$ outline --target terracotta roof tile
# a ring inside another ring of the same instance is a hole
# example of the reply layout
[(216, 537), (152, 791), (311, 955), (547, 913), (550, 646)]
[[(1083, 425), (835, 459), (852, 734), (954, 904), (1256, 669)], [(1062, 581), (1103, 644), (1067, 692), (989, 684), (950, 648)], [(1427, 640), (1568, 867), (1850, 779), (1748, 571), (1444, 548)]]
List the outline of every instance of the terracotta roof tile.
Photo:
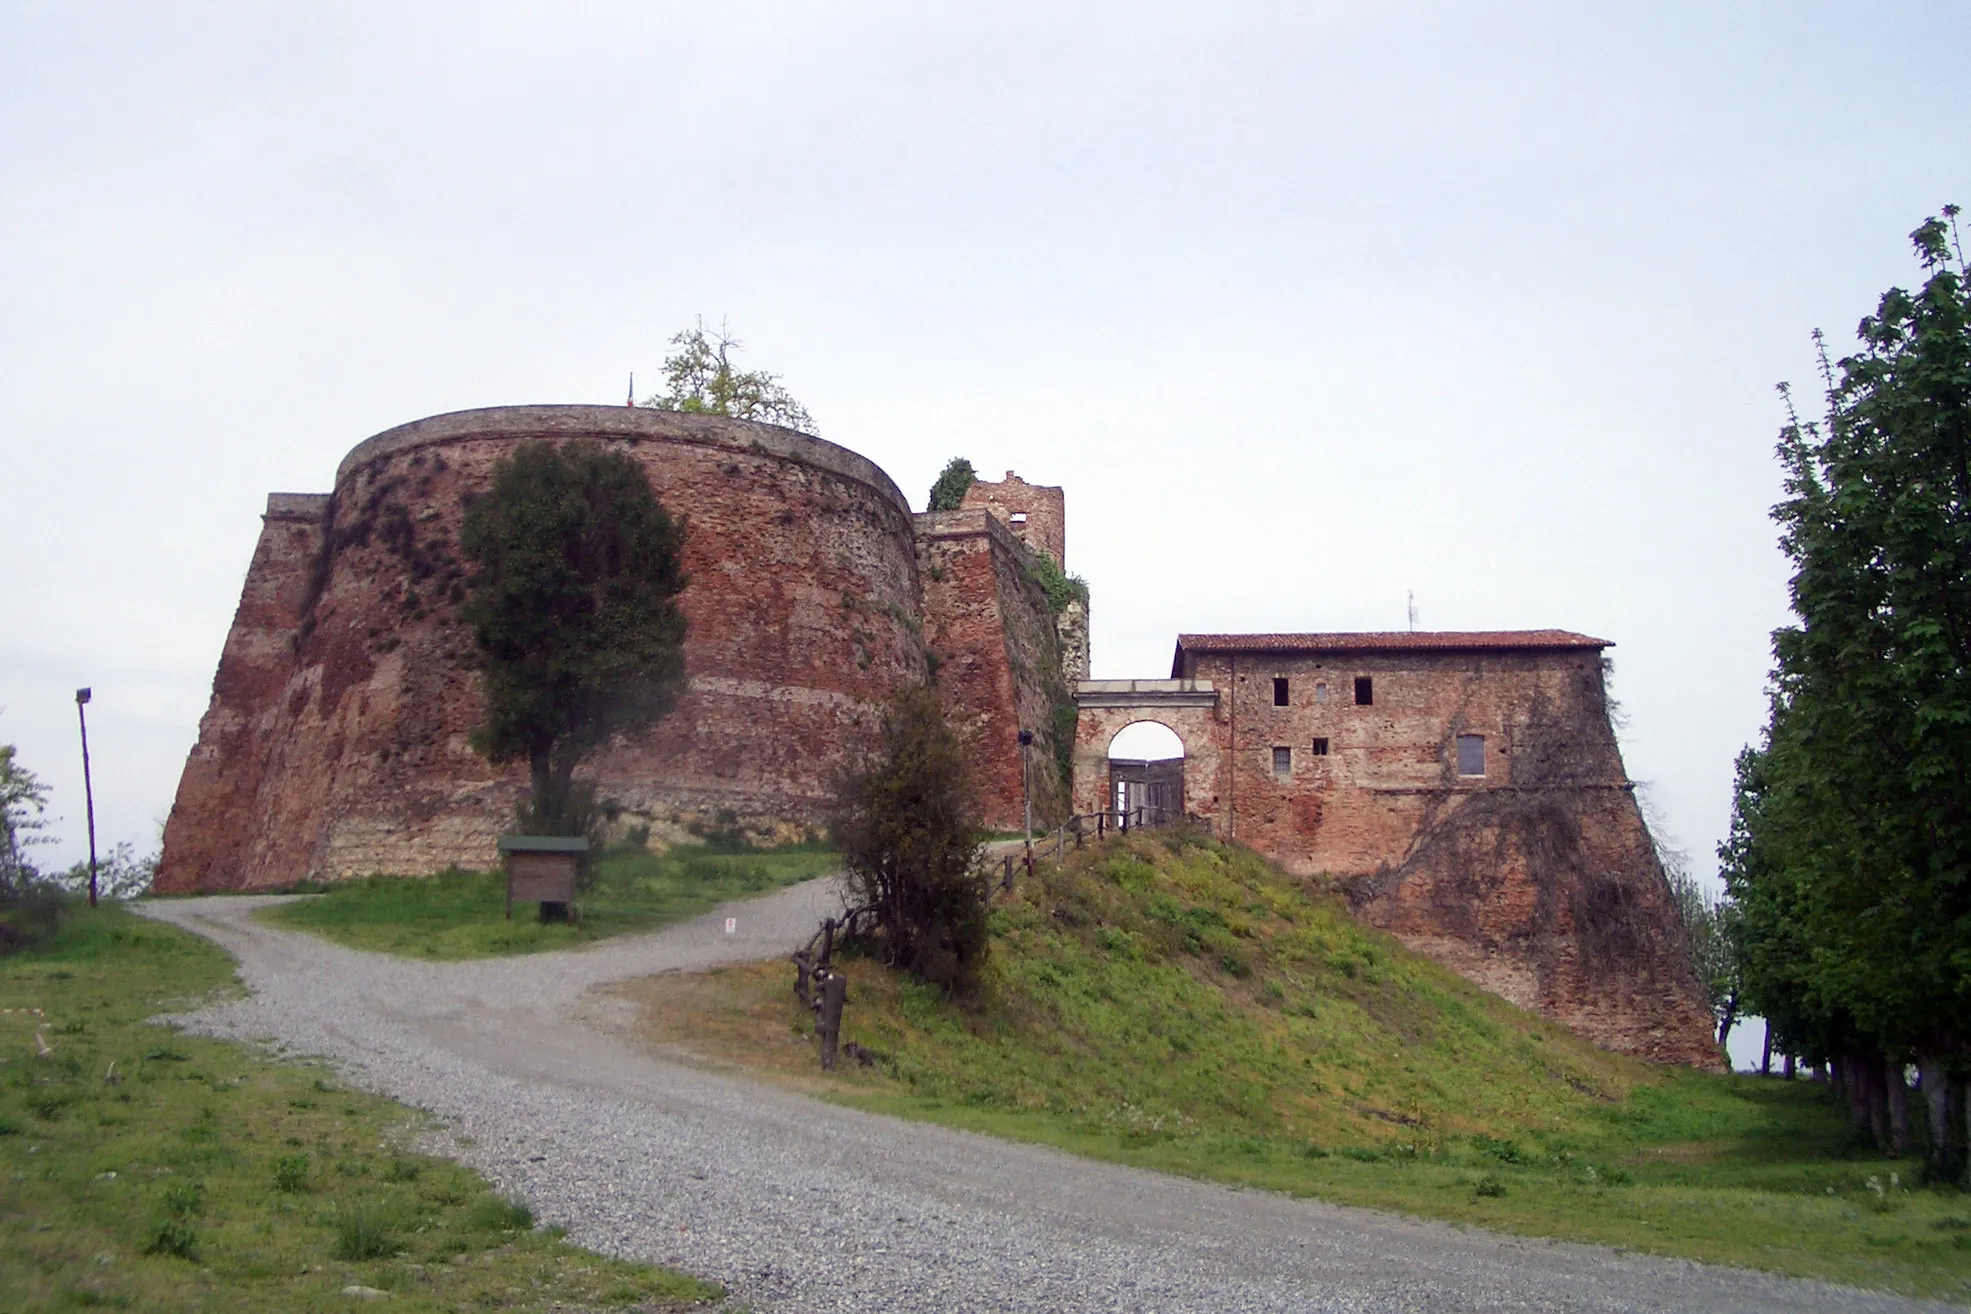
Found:
[(1615, 646), (1609, 641), (1565, 630), (1548, 629), (1515, 631), (1445, 632), (1424, 631), (1226, 634), (1179, 634), (1172, 670), (1181, 669), (1184, 652), (1315, 652), (1346, 651), (1363, 652), (1600, 649)]

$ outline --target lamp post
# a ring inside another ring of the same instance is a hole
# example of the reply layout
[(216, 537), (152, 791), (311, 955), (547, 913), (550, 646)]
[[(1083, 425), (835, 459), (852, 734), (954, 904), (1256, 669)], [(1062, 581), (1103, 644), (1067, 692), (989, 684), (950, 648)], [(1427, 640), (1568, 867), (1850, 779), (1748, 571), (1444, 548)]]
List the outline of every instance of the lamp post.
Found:
[(1028, 864), (1031, 868), (1032, 840), (1031, 776), (1031, 750), (1034, 737), (1031, 729), (1021, 729), (1018, 733), (1018, 742), (1021, 748), (1023, 769), (1023, 795), (1025, 844)]
[(77, 690), (75, 696), (78, 712), (85, 783), (85, 794), (90, 861), (89, 904), (92, 908), (97, 906), (98, 894), (97, 858), (93, 814), (93, 798), (86, 727), (86, 705), (91, 701), (92, 689), (85, 687)]

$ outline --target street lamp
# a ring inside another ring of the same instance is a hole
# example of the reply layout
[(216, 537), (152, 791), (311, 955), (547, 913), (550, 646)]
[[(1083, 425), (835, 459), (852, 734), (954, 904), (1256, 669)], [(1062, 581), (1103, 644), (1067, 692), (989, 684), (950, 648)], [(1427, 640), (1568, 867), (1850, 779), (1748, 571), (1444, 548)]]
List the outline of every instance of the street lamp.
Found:
[(1019, 729), (1018, 740), (1022, 753), (1025, 845), (1029, 866), (1031, 866), (1032, 842), (1031, 775), (1031, 752), (1034, 736), (1030, 729)]
[(85, 793), (90, 860), (89, 904), (92, 908), (97, 906), (98, 897), (97, 859), (93, 813), (93, 796), (87, 739), (85, 706), (91, 701), (92, 692), (89, 687), (77, 689), (75, 696), (81, 733), (81, 743), (85, 785)]

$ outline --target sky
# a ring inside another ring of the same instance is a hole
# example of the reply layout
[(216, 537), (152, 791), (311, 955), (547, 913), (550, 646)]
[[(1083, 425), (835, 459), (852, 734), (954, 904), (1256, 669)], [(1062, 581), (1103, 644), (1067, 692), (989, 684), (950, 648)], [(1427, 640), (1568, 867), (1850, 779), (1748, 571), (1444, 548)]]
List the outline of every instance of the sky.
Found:
[(202, 712), (268, 491), (328, 491), (339, 457), (367, 435), (436, 412), (522, 402), (621, 402), (631, 370), (654, 386), (672, 333), (719, 320), (813, 412), (821, 435), (873, 458), (917, 505), (949, 457), (1067, 488), (1069, 568), (1090, 582), (1096, 676), (1165, 676), (1176, 632), (1403, 629), (1413, 593), (1422, 629), (1568, 628), (1611, 639), (1627, 766), (1702, 876), (1728, 823), (1733, 756), (1761, 727), (1770, 630), (1786, 621), (1786, 568), (1772, 529), (1780, 380), (1817, 395), (1812, 329), (1842, 346), (1885, 288), (1921, 281), (1905, 234), (1947, 202), (1970, 200), (1971, 9), (1959, 4), (830, 4), (113, 4), (0, 2), (0, 522), (7, 534), (0, 628), (0, 735), (53, 789), (50, 865), (85, 853), (73, 689), (87, 684), (99, 842), (152, 847)]

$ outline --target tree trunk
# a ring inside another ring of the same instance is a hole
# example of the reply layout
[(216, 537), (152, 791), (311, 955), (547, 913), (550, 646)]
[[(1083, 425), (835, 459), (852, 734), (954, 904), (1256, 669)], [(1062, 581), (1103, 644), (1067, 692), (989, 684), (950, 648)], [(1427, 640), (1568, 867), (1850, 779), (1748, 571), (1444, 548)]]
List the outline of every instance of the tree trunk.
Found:
[(1726, 1047), (1729, 1034), (1736, 1021), (1738, 1006), (1737, 996), (1735, 992), (1726, 1000), (1721, 1017), (1717, 1037), (1717, 1043), (1720, 1048)]
[(1899, 1157), (1907, 1154), (1910, 1148), (1910, 1135), (1908, 1111), (1908, 1093), (1905, 1062), (1898, 1056), (1885, 1062), (1885, 1085), (1890, 1152)]
[(1879, 1149), (1887, 1152), (1893, 1144), (1887, 1092), (1888, 1061), (1880, 1055), (1869, 1055), (1863, 1068), (1870, 1133)]
[(1796, 1079), (1796, 1057), (1789, 1052), (1784, 1055), (1783, 1062), (1783, 1078), (1788, 1081)]
[(1771, 1074), (1772, 1044), (1772, 1035), (1769, 1023), (1765, 1029), (1762, 1047), (1762, 1052), (1760, 1064), (1760, 1075), (1768, 1078)]
[(551, 797), (552, 768), (549, 750), (544, 747), (530, 752), (529, 759), (531, 783), (531, 806), (537, 820), (547, 815)]

